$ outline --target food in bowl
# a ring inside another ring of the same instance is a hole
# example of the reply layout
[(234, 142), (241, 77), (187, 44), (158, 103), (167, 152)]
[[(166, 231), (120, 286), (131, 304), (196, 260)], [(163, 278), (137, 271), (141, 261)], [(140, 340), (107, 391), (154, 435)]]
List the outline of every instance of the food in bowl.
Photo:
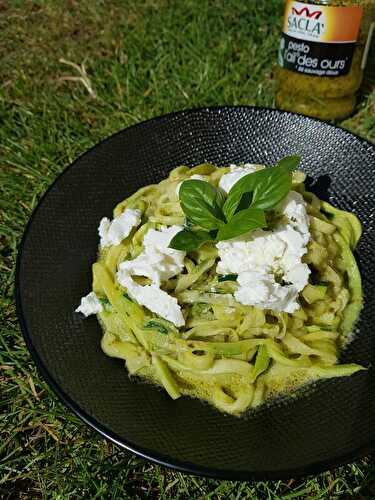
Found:
[(302, 385), (318, 379), (351, 375), (365, 368), (356, 364), (338, 363), (339, 350), (349, 342), (363, 304), (361, 278), (353, 253), (361, 234), (361, 224), (354, 214), (336, 208), (307, 191), (304, 185), (305, 174), (297, 169), (300, 159), (297, 155), (281, 159), (274, 167), (246, 163), (221, 168), (207, 163), (192, 167), (180, 166), (171, 171), (168, 178), (156, 184), (143, 187), (115, 207), (112, 221), (103, 217), (98, 228), (100, 239), (98, 259), (93, 265), (93, 290), (82, 299), (77, 311), (85, 315), (96, 314), (103, 329), (102, 348), (107, 355), (125, 360), (128, 373), (162, 386), (173, 399), (188, 395), (209, 402), (223, 412), (239, 415), (281, 394), (290, 393)]

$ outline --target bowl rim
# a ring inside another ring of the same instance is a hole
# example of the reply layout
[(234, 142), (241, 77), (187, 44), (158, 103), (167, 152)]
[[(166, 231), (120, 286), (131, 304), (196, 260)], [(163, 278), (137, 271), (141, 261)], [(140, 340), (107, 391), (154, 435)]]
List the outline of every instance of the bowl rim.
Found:
[(25, 244), (32, 227), (34, 219), (49, 193), (67, 172), (98, 146), (103, 144), (127, 130), (143, 126), (148, 123), (171, 119), (175, 116), (206, 112), (213, 113), (223, 110), (266, 111), (267, 113), (284, 114), (294, 116), (299, 116), (306, 120), (323, 124), (327, 127), (333, 128), (352, 136), (375, 151), (375, 146), (368, 140), (337, 125), (330, 123), (298, 113), (266, 107), (242, 105), (216, 105), (190, 108), (186, 108), (147, 119), (124, 128), (100, 141), (80, 155), (58, 175), (40, 198), (36, 206), (33, 210), (25, 227), (21, 240), (18, 245), (15, 274), (15, 300), (17, 317), (25, 343), (39, 372), (61, 402), (87, 425), (104, 437), (120, 447), (156, 464), (189, 474), (217, 479), (244, 481), (249, 480), (271, 480), (288, 479), (292, 477), (301, 477), (312, 474), (316, 474), (342, 466), (374, 452), (375, 448), (375, 439), (364, 445), (340, 456), (333, 460), (321, 460), (302, 467), (264, 471), (240, 471), (199, 466), (190, 462), (175, 459), (171, 457), (140, 446), (135, 443), (121, 437), (88, 413), (63, 390), (48, 370), (33, 344), (23, 312), (22, 299), (20, 290), (21, 270), (21, 265)]

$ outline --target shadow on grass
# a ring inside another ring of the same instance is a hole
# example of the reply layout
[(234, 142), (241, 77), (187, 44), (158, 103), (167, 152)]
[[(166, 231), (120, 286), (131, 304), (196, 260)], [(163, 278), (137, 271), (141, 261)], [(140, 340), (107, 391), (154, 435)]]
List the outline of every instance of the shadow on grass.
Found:
[(362, 99), (373, 91), (375, 87), (375, 38), (373, 38), (370, 51), (369, 52), (367, 60), (366, 68), (365, 68), (363, 81), (359, 93), (359, 99)]
[(360, 500), (364, 499), (371, 500), (375, 499), (375, 457), (371, 456), (369, 459), (369, 465), (365, 475), (363, 479), (363, 482), (358, 492), (358, 499)]

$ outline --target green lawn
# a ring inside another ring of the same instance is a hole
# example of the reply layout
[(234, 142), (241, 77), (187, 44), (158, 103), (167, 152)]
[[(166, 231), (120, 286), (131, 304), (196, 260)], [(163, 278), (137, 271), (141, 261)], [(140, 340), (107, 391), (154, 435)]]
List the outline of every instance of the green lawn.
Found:
[[(236, 499), (375, 498), (375, 464), (370, 458), (305, 480), (292, 478), (288, 481), (239, 483), (191, 477), (150, 464), (107, 442), (67, 411), (39, 376), (22, 339), (15, 314), (13, 281), (17, 246), (26, 223), (40, 196), (60, 172), (85, 150), (116, 131), (147, 118), (183, 108), (217, 104), (254, 104), (272, 107), (275, 81), (273, 77), (282, 8), (282, 0), (106, 0), (1, 0), (0, 6), (0, 360), (0, 499), (52, 499), (109, 498)], [(371, 140), (375, 141), (375, 92), (371, 92), (371, 75), (368, 76), (356, 114), (341, 125)], [(80, 65), (74, 67), (63, 60)]]

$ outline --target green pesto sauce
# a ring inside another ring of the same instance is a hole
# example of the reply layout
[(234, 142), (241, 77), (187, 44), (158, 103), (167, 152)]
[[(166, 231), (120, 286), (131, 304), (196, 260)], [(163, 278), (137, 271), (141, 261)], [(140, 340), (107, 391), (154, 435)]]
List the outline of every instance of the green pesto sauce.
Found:
[(307, 3), (325, 6), (362, 6), (363, 12), (359, 35), (355, 48), (349, 73), (345, 75), (332, 77), (328, 76), (312, 76), (292, 71), (278, 66), (277, 71), (278, 89), (276, 97), (276, 104), (279, 108), (297, 112), (322, 119), (343, 119), (351, 114), (355, 106), (356, 101), (355, 94), (361, 85), (363, 74), (361, 67), (363, 52), (371, 22), (375, 21), (375, 0), (311, 0)]

